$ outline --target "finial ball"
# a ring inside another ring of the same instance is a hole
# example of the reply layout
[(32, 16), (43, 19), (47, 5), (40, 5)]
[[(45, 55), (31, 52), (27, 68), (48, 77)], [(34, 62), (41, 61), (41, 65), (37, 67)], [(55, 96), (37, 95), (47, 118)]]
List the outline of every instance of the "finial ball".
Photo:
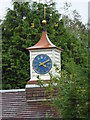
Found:
[(43, 20), (42, 23), (44, 26), (46, 24), (46, 20)]

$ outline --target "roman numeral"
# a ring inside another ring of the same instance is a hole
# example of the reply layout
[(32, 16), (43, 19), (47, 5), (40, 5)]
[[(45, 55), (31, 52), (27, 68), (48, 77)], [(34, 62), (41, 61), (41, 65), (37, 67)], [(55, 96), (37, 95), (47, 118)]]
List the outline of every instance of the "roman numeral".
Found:
[(43, 59), (43, 55), (39, 56), (42, 58), (40, 59)]
[(37, 57), (38, 60), (41, 58)]

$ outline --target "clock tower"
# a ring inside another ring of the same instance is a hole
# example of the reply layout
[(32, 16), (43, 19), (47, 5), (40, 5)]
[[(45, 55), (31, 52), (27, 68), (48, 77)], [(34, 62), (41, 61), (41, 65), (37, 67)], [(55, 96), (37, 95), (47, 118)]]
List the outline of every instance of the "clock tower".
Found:
[[(45, 5), (44, 7), (44, 18), (42, 22), (43, 26), (44, 26), (44, 30), (42, 32), (41, 39), (33, 46), (27, 48), (25, 49), (29, 50), (30, 56), (30, 79), (27, 84), (26, 87), (26, 89), (29, 85), (29, 87), (33, 85), (31, 84), (35, 85), (36, 85), (36, 84), (38, 80), (37, 76), (39, 76), (40, 79), (43, 80), (47, 81), (50, 80), (50, 76), (49, 73), (50, 73), (55, 76), (60, 75), (59, 71), (61, 71), (61, 53), (62, 49), (57, 47), (50, 41), (48, 37), (47, 32), (45, 29), (46, 20), (45, 19)], [(60, 69), (56, 70), (56, 69), (54, 65), (55, 65), (56, 63), (56, 66)]]
[(27, 48), (28, 51), (29, 49), (30, 57), (30, 81), (34, 81), (38, 80), (37, 78), (38, 74), (41, 80), (50, 80), (50, 77), (49, 72), (53, 74), (54, 75), (58, 75), (58, 73), (55, 69), (54, 63), (55, 64), (56, 64), (60, 71), (61, 69), (61, 49), (57, 47), (53, 44), (51, 42), (48, 37), (47, 32), (44, 30), (43, 30), (41, 38), (34, 46)]

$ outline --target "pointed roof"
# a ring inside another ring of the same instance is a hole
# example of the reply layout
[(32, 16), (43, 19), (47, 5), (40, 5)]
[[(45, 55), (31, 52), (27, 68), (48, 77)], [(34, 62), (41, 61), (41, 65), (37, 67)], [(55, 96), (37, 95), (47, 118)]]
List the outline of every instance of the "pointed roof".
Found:
[(42, 49), (56, 48), (60, 50), (63, 50), (61, 49), (56, 47), (49, 39), (47, 35), (47, 33), (48, 32), (44, 31), (42, 33), (41, 39), (33, 46), (25, 49), (29, 50)]

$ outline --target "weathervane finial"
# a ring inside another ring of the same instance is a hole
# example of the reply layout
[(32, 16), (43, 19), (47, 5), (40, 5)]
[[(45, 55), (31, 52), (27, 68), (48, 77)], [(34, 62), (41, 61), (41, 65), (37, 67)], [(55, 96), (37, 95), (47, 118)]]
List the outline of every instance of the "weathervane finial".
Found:
[(45, 0), (44, 1), (44, 14), (42, 23), (44, 27), (46, 23), (45, 16), (46, 18), (45, 14), (46, 16), (45, 4)]

